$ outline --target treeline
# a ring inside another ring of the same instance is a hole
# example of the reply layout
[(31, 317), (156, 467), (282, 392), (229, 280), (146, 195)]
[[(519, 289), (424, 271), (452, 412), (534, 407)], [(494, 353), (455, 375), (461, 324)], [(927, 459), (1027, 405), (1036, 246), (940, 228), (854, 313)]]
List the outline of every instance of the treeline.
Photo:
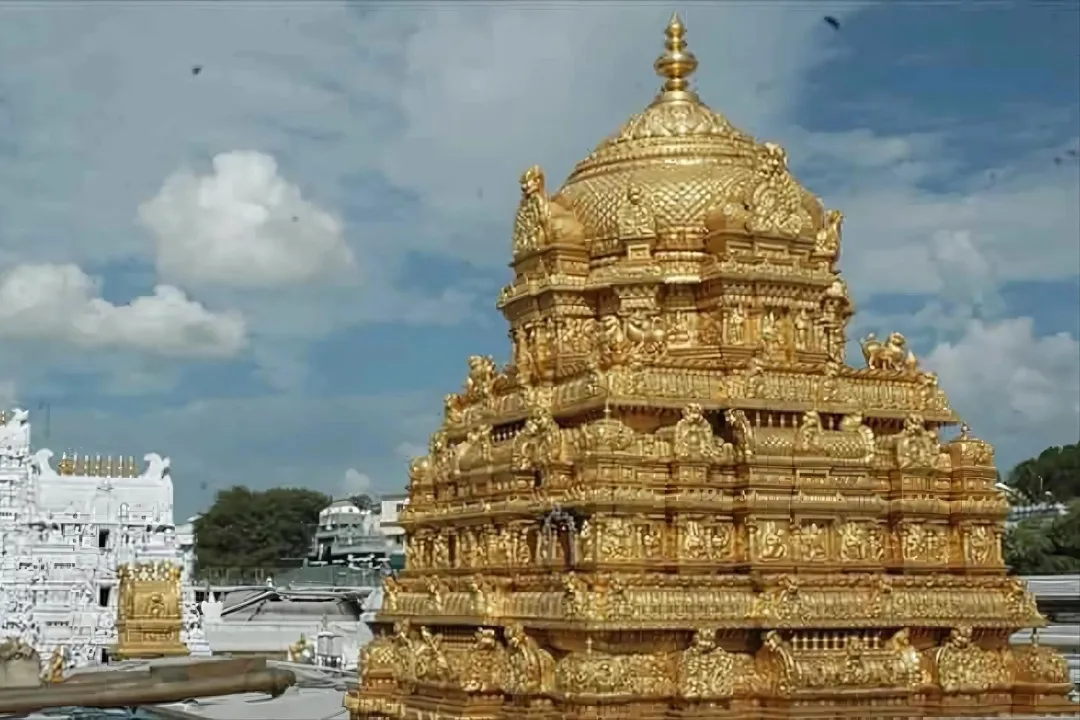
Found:
[(197, 567), (201, 571), (226, 568), (245, 569), (283, 567), (309, 555), (320, 512), (332, 501), (329, 495), (303, 488), (275, 488), (263, 491), (255, 491), (243, 486), (236, 486), (219, 492), (211, 508), (195, 521)]
[(1080, 498), (1080, 445), (1074, 444), (1061, 447), (1057, 446), (1049, 447), (1038, 456), (1019, 463), (1007, 476), (1005, 483), (1029, 500), (1035, 502), (1050, 498), (1060, 502), (1067, 503)]
[(1046, 448), (1039, 456), (1020, 463), (1005, 478), (1005, 484), (1014, 489), (1022, 501), (1032, 504), (1041, 503), (1060, 503), (1066, 506), (1066, 513), (1060, 516), (1025, 519), (1011, 527), (1006, 535), (1004, 545), (1005, 560), (1011, 572), (1021, 575), (1080, 573), (1080, 444)]

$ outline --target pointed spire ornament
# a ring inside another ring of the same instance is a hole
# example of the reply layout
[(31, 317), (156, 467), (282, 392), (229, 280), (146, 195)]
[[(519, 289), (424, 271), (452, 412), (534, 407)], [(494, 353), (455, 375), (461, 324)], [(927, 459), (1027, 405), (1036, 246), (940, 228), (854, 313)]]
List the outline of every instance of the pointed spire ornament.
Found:
[(681, 95), (691, 94), (689, 77), (697, 70), (698, 62), (695, 56), (687, 50), (687, 44), (685, 40), (686, 29), (676, 12), (672, 17), (665, 31), (666, 38), (665, 51), (654, 63), (654, 69), (659, 76), (665, 79), (662, 89), (664, 94), (677, 93)]

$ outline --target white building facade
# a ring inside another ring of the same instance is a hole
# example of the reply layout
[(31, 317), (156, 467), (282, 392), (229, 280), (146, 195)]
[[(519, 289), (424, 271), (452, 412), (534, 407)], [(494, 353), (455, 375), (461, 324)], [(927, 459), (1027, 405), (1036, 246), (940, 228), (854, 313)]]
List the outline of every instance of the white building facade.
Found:
[[(54, 466), (54, 455), (49, 449), (31, 451), (31, 428), (26, 411), (18, 410), (0, 416), (0, 638), (21, 637), (46, 659), (58, 645), (66, 647), (72, 666), (83, 666), (101, 661), (116, 642), (117, 567), (123, 563), (165, 560), (188, 565), (173, 519), (173, 490), (169, 459), (152, 453), (145, 456), (146, 468), (139, 470), (133, 459), (63, 456)], [(193, 591), (185, 581), (185, 638), (195, 654), (208, 654)]]
[(404, 552), (405, 540), (405, 531), (400, 522), (400, 516), (408, 502), (408, 494), (382, 496), (380, 500), (380, 531), (392, 541), (395, 551)]
[(407, 496), (394, 495), (381, 498), (378, 502), (360, 505), (352, 499), (335, 500), (320, 512), (309, 559), (317, 563), (344, 563), (350, 566), (389, 570), (403, 559), (404, 551), (405, 533), (399, 521), (399, 515), (408, 501)]

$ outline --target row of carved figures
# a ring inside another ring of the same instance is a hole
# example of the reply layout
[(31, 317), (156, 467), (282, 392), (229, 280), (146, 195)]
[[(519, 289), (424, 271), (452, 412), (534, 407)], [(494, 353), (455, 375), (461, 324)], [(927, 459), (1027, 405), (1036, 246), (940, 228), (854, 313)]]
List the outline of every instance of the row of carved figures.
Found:
[(695, 575), (640, 572), (636, 567), (624, 572), (563, 572), (554, 581), (550, 575), (515, 575), (513, 579), (480, 573), (462, 576), (424, 573), (384, 581), (383, 618), (473, 618), (480, 624), (490, 624), (497, 618), (513, 618), (570, 624), (573, 628), (583, 621), (608, 624), (621, 628), (685, 628), (688, 624), (715, 623), (747, 629), (764, 627), (817, 628), (837, 626), (872, 628), (909, 626), (932, 627), (962, 623), (984, 628), (1031, 627), (1042, 622), (1034, 597), (1020, 580), (999, 575), (897, 575), (859, 570), (853, 572), (817, 574), (774, 573), (760, 591), (751, 586), (747, 575)]
[[(845, 332), (846, 322), (838, 311), (827, 305), (822, 311), (812, 313), (805, 309), (793, 312), (770, 311), (754, 315), (737, 306), (705, 315), (689, 308), (665, 312), (636, 309), (621, 315), (548, 317), (520, 325), (511, 331), (512, 365), (520, 376), (539, 377), (556, 359), (579, 355), (593, 356), (600, 364), (617, 365), (661, 355), (667, 349), (709, 346), (759, 347), (766, 357), (782, 360), (794, 359), (793, 353), (825, 353), (836, 362), (844, 362)], [(868, 339), (868, 366), (876, 369), (918, 369), (902, 335), (894, 332), (884, 344)], [(892, 362), (898, 344), (905, 353), (900, 364)]]
[(1064, 695), (1070, 682), (1067, 664), (1058, 652), (1040, 645), (983, 647), (974, 641), (971, 627), (956, 627), (944, 641), (920, 650), (913, 645), (909, 629), (903, 628), (886, 637), (876, 632), (852, 632), (825, 639), (818, 633), (786, 637), (774, 630), (765, 632), (758, 652), (730, 652), (719, 645), (715, 628), (699, 628), (686, 649), (680, 651), (620, 652), (601, 647), (588, 635), (581, 650), (557, 654), (541, 646), (521, 625), (512, 624), (500, 629), (479, 627), (473, 639), (445, 638), (424, 625), (416, 631), (406, 620), (396, 623), (393, 635), (378, 636), (360, 654), (361, 691), (387, 681), (412, 693), (420, 684), (435, 689), (455, 689), (469, 693), (504, 693), (516, 695), (663, 697), (691, 700), (726, 700), (737, 696), (786, 697), (799, 692), (829, 690), (920, 690), (935, 687), (947, 694), (1013, 690), (1020, 683), (1040, 684)]
[[(635, 310), (624, 316), (609, 315), (599, 318), (570, 316), (560, 318), (550, 317), (523, 325), (511, 331), (512, 357), (510, 365), (521, 377), (536, 378), (558, 357), (592, 354), (601, 365), (618, 365), (660, 354), (664, 349), (695, 346), (697, 341), (709, 344), (760, 346), (765, 358), (791, 359), (791, 352), (825, 352), (832, 361), (843, 363), (846, 359), (845, 322), (831, 309), (815, 319), (805, 309), (792, 315), (769, 312), (761, 315), (748, 327), (748, 316), (738, 307), (720, 311), (719, 319), (684, 310), (664, 313)], [(916, 372), (919, 368), (918, 360), (903, 334), (893, 331), (881, 342), (872, 332), (860, 341), (866, 367), (872, 370), (896, 372)]]
[[(723, 415), (732, 443), (717, 435), (701, 406), (693, 402), (684, 409), (680, 421), (655, 433), (639, 433), (608, 412), (603, 417), (575, 427), (562, 428), (545, 407), (535, 407), (515, 435), (498, 437), (490, 424), (473, 425), (464, 441), (451, 446), (444, 431), (437, 431), (431, 438), (429, 456), (415, 460), (409, 469), (413, 489), (453, 481), (464, 471), (476, 469), (523, 471), (543, 471), (559, 464), (567, 465), (599, 453), (656, 462), (675, 461), (729, 465), (736, 462), (750, 463), (759, 457), (796, 458), (800, 456), (830, 459), (837, 466), (862, 466), (882, 470), (923, 468), (948, 473), (952, 471), (952, 445), (943, 449), (934, 430), (928, 429), (922, 416), (913, 413), (905, 419), (900, 432), (877, 437), (859, 413), (850, 413), (837, 422), (814, 411), (803, 412), (800, 420), (789, 424), (782, 415), (774, 425), (772, 413), (749, 412), (757, 420), (755, 424), (744, 410), (730, 409)], [(970, 437), (966, 426), (955, 442), (958, 460), (992, 466), (992, 447)], [(422, 513), (423, 498), (418, 497), (409, 512)], [(965, 450), (977, 446), (982, 450), (975, 456)]]
[[(842, 376), (841, 365), (827, 362), (821, 374), (801, 374), (778, 369), (755, 354), (721, 376), (696, 376), (681, 378), (664, 373), (638, 376), (615, 369), (584, 374), (560, 386), (548, 388), (519, 388), (511, 393), (498, 385), (506, 378), (495, 371), (494, 361), (488, 357), (476, 356), (470, 358), (470, 376), (463, 393), (446, 395), (444, 406), (446, 429), (483, 423), (497, 423), (501, 415), (512, 413), (518, 417), (523, 410), (551, 414), (554, 408), (565, 405), (580, 405), (582, 401), (627, 396), (639, 399), (643, 394), (667, 403), (686, 402), (687, 396), (726, 398), (735, 406), (746, 400), (773, 401), (777, 410), (795, 403), (822, 403), (823, 409), (820, 418), (826, 429), (842, 429), (829, 426), (828, 406), (860, 407), (868, 416), (905, 414), (924, 425), (923, 414), (932, 414), (939, 422), (941, 413), (951, 414), (947, 398), (940, 389), (935, 373), (921, 372), (912, 377), (912, 382), (874, 382)], [(784, 413), (758, 412), (763, 422), (750, 425), (767, 424)], [(739, 416), (733, 416), (729, 425), (735, 425)]]
[(981, 567), (1001, 566), (1003, 527), (995, 522), (967, 522), (952, 524), (906, 519), (891, 526), (876, 520), (806, 520), (801, 522), (755, 517), (742, 521), (690, 513), (674, 516), (669, 522), (641, 517), (608, 517), (576, 520), (566, 512), (562, 517), (552, 513), (539, 521), (521, 520), (499, 525), (493, 524), (452, 528), (437, 532), (422, 530), (408, 537), (407, 568), (417, 571), (513, 568), (546, 565), (565, 567), (596, 563), (678, 562), (757, 563), (810, 562), (835, 565), (899, 562), (946, 566), (952, 563)]

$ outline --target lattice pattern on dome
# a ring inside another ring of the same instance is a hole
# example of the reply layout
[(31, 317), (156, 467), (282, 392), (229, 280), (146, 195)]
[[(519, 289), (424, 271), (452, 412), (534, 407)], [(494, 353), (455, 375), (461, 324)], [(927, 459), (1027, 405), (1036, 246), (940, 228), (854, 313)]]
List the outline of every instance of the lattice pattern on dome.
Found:
[[(721, 173), (712, 164), (648, 166), (635, 173), (632, 167), (628, 169), (629, 176), (639, 185), (648, 189), (649, 209), (654, 213), (657, 231), (661, 231), (667, 228), (704, 227), (706, 215), (715, 202), (715, 197), (722, 196), (738, 183), (749, 180), (753, 173), (752, 168), (727, 165)], [(620, 210), (624, 204), (627, 192), (627, 175), (606, 173), (583, 178), (564, 188), (558, 196), (568, 202), (578, 217), (589, 218), (588, 237), (601, 238), (618, 236)]]

